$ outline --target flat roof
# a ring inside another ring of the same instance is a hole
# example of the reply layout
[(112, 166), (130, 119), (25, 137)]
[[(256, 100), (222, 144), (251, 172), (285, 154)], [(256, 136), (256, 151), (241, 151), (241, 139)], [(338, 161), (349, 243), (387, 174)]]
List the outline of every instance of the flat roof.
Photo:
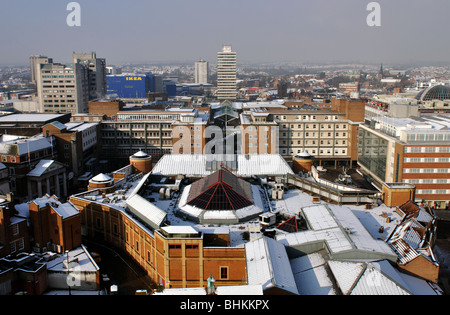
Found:
[(7, 122), (7, 123), (16, 122), (45, 122), (56, 119), (61, 118), (67, 115), (68, 114), (10, 114), (12, 115), (0, 116), (0, 123)]

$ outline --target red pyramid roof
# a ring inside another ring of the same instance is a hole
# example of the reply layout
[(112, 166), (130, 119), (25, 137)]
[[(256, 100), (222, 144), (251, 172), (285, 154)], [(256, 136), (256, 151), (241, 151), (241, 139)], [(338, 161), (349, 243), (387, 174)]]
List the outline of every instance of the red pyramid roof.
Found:
[(188, 204), (206, 210), (237, 210), (252, 205), (253, 194), (252, 193), (251, 185), (244, 180), (237, 177), (227, 170), (222, 168), (222, 169), (192, 184), (191, 187), (188, 198)]

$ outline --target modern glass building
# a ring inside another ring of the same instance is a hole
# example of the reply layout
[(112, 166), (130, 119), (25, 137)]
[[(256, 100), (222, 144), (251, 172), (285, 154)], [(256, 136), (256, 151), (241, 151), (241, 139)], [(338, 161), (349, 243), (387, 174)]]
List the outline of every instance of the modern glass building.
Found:
[(358, 163), (380, 179), (381, 181), (386, 182), (386, 169), (387, 159), (388, 145), (388, 141), (365, 129), (361, 129), (359, 134), (358, 151)]

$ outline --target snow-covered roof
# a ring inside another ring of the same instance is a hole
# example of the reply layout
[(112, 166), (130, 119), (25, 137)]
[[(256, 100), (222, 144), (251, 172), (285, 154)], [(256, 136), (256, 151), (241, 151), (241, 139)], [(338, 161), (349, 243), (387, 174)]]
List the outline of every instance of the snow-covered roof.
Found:
[(27, 174), (27, 176), (39, 177), (49, 169), (54, 164), (56, 164), (57, 163), (53, 160), (41, 160), (35, 167), (34, 169)]
[(426, 281), (418, 278), (413, 279), (405, 274), (397, 270), (386, 260), (381, 261), (369, 262), (331, 261), (327, 262), (335, 279), (343, 294), (348, 295), (402, 295), (421, 294), (434, 295), (441, 293)]
[(264, 291), (272, 288), (278, 288), (293, 294), (298, 294), (297, 286), (295, 281), (284, 245), (270, 238), (263, 237), (255, 241), (249, 242), (245, 244), (247, 267), (248, 284), (253, 285), (262, 285)]
[(426, 241), (426, 233), (420, 234), (419, 231), (425, 231), (425, 227), (420, 224), (416, 219), (412, 218), (407, 220), (396, 226), (396, 227), (388, 239), (387, 242), (395, 251), (398, 255), (399, 263), (405, 264), (410, 262), (421, 255), (438, 266), (438, 263), (434, 256), (433, 250), (427, 245), (429, 245)]
[(165, 226), (167, 227), (163, 227), (160, 229), (168, 234), (198, 234), (199, 232), (197, 229), (192, 226)]
[(146, 153), (142, 151), (140, 151), (132, 155), (132, 157), (137, 158), (145, 158), (150, 156)]
[(78, 209), (70, 202), (65, 203), (61, 203), (57, 197), (46, 194), (42, 197), (34, 199), (32, 202), (36, 204), (41, 208), (48, 206), (49, 206), (60, 216), (64, 219), (71, 217), (80, 213)]
[(113, 180), (112, 178), (107, 175), (106, 175), (102, 173), (94, 177), (89, 181), (94, 182), (109, 182)]
[(19, 156), (26, 154), (29, 152), (42, 151), (40, 150), (48, 149), (52, 147), (51, 140), (52, 139), (48, 138), (37, 137), (35, 138), (22, 139), (12, 140), (0, 143), (0, 154), (16, 155)]
[(167, 213), (156, 206), (139, 195), (137, 193), (131, 197), (127, 199), (126, 203), (128, 208), (131, 212), (142, 220), (147, 224), (154, 229), (159, 229), (164, 221), (167, 215)]
[(66, 254), (56, 254), (57, 257), (47, 262), (46, 261), (47, 269), (51, 272), (67, 272), (67, 266), (66, 261), (69, 260), (69, 262), (73, 261), (77, 261), (77, 270), (80, 272), (88, 271), (89, 272), (98, 272), (99, 268), (85, 247), (81, 245), (82, 246), (71, 250)]
[[(218, 155), (203, 155), (195, 154), (193, 155), (181, 154), (179, 155), (164, 155), (153, 169), (152, 173), (167, 176), (175, 176), (181, 174), (194, 177), (203, 177), (212, 174), (217, 170), (207, 170), (207, 161), (220, 161), (222, 156)], [(232, 172), (236, 175), (244, 177), (259, 176), (279, 176), (289, 174), (293, 174), (292, 170), (283, 158), (277, 154), (253, 154), (249, 155), (236, 155), (237, 165), (237, 170)], [(230, 156), (225, 156), (224, 161), (230, 160)], [(233, 154), (231, 160), (235, 160)]]
[[(215, 294), (218, 295), (237, 295), (241, 296), (248, 295), (263, 295), (263, 290), (261, 285), (240, 285), (238, 286), (222, 286), (216, 287)], [(176, 288), (166, 289), (162, 292), (155, 292), (154, 295), (206, 295), (207, 293), (204, 287), (196, 287), (194, 288)]]
[(65, 125), (67, 128), (67, 130), (72, 131), (81, 132), (90, 128), (97, 126), (100, 123), (84, 122), (69, 122), (71, 123), (66, 123)]
[(318, 253), (311, 254), (292, 259), (290, 261), (291, 266), (297, 286), (300, 295), (336, 295), (337, 293), (333, 285), (333, 282), (328, 275), (326, 269), (326, 260)]
[(349, 208), (328, 204), (326, 205), (316, 205), (302, 208), (302, 213), (310, 229), (306, 231), (277, 235), (276, 239), (285, 245), (293, 247), (299, 250), (306, 251), (319, 250), (326, 247), (332, 257), (347, 257), (365, 259), (389, 259), (395, 262), (398, 257), (389, 246), (383, 241), (374, 239), (358, 219)]
[(0, 123), (22, 122), (45, 122), (51, 120), (55, 120), (64, 116), (66, 114), (10, 114), (12, 115), (7, 115), (0, 117)]

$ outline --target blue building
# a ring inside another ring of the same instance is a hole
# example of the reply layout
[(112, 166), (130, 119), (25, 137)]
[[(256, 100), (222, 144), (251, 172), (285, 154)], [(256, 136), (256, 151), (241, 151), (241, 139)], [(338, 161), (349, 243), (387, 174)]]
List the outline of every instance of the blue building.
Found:
[(107, 76), (107, 95), (111, 97), (120, 98), (147, 98), (147, 92), (155, 92), (155, 80), (154, 76), (150, 73), (146, 73), (145, 75), (139, 75), (135, 76), (127, 75), (111, 75)]

